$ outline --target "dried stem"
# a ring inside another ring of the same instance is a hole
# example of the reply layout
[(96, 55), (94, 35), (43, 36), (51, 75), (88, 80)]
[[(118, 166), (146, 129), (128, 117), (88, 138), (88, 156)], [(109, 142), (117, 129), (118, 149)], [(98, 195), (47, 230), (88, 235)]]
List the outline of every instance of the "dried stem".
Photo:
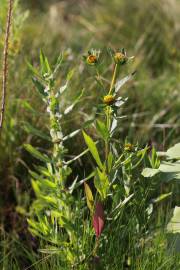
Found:
[(0, 133), (1, 131), (3, 126), (4, 114), (5, 110), (5, 106), (7, 87), (8, 69), (8, 55), (9, 41), (11, 24), (13, 5), (13, 0), (9, 0), (8, 8), (7, 19), (6, 29), (4, 46), (3, 59), (3, 67), (2, 84), (2, 95), (1, 102), (0, 119)]

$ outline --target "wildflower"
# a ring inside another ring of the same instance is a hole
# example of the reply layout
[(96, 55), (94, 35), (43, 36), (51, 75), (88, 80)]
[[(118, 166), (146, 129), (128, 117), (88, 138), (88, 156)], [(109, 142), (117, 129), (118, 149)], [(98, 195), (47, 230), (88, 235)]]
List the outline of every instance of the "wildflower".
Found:
[(115, 63), (118, 64), (122, 65), (127, 63), (129, 60), (134, 58), (133, 56), (131, 57), (127, 57), (127, 56), (126, 52), (124, 48), (120, 50), (116, 51), (112, 50), (114, 49), (109, 48), (108, 50)]
[(106, 95), (105, 97), (104, 95), (103, 101), (106, 105), (110, 105), (114, 104), (115, 100), (115, 96), (111, 95)]
[(128, 56), (127, 58), (125, 51), (124, 53), (120, 52), (116, 52), (114, 55), (114, 59), (117, 64), (118, 64), (118, 63), (122, 65), (126, 63), (128, 60)]
[(98, 64), (99, 59), (100, 51), (99, 51), (93, 49), (89, 51), (88, 50), (88, 55), (84, 56), (83, 57), (85, 61), (88, 65), (94, 65)]
[(91, 54), (91, 55), (88, 56), (86, 61), (87, 61), (88, 64), (96, 64), (97, 62), (97, 57), (96, 56)]
[(128, 152), (132, 152), (134, 149), (134, 145), (130, 143), (125, 143), (124, 148), (124, 150)]

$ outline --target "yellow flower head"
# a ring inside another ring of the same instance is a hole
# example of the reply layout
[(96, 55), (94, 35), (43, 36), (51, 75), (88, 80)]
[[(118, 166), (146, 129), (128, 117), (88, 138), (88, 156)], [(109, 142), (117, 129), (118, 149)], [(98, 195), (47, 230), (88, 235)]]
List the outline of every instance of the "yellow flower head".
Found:
[(93, 65), (91, 64), (96, 64), (97, 62), (97, 57), (94, 55), (92, 54), (88, 56), (86, 60), (88, 62), (86, 63)]
[(105, 97), (104, 95), (103, 102), (107, 105), (112, 105), (115, 101), (115, 97), (112, 95), (106, 95)]
[(128, 59), (126, 55), (127, 54), (125, 54), (121, 52), (116, 52), (114, 55), (114, 59), (116, 63), (125, 64), (126, 63)]

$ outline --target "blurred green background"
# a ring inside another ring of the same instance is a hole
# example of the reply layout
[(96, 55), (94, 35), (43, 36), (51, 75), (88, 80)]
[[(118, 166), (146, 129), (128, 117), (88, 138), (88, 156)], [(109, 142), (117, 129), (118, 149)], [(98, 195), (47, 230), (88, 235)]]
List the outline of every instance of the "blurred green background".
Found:
[[(23, 148), (23, 144), (30, 142), (41, 149), (49, 149), (49, 145), (43, 141), (28, 133), (27, 122), (46, 133), (48, 121), (44, 113), (44, 106), (41, 101), (31, 82), (31, 75), (27, 66), (27, 60), (37, 66), (40, 48), (46, 53), (53, 64), (60, 51), (65, 51), (67, 64), (58, 77), (58, 84), (62, 83), (67, 71), (75, 66), (75, 74), (69, 91), (62, 101), (62, 106), (69, 103), (84, 86), (85, 92), (82, 101), (69, 118), (63, 121), (64, 130), (67, 134), (71, 131), (80, 127), (84, 121), (92, 118), (95, 112), (92, 105), (97, 103), (100, 90), (93, 80), (93, 74), (86, 70), (82, 61), (82, 56), (88, 49), (93, 48), (104, 50), (110, 46), (115, 49), (125, 47), (129, 56), (134, 55), (135, 59), (132, 65), (122, 71), (122, 77), (130, 71), (138, 70), (134, 80), (122, 89), (122, 96), (129, 98), (127, 104), (121, 113), (127, 117), (121, 120), (120, 135), (119, 140), (123, 141), (127, 137), (130, 142), (134, 143), (138, 141), (143, 146), (147, 143), (153, 143), (158, 150), (163, 150), (179, 141), (180, 127), (180, 66), (179, 62), (180, 56), (180, 2), (176, 0), (138, 0), (134, 1), (128, 0), (71, 0), (61, 1), (27, 0), (15, 1), (13, 21), (13, 28), (10, 45), (8, 93), (4, 129), (1, 137), (0, 158), (0, 216), (1, 222), (7, 231), (20, 231), (24, 228), (21, 218), (16, 212), (18, 205), (27, 210), (32, 193), (28, 176), (28, 168), (31, 168), (32, 158)], [(2, 61), (2, 54), (7, 6), (5, 0), (0, 0), (1, 7), (0, 22), (0, 56)], [(79, 153), (84, 147), (81, 133), (68, 144), (69, 156)], [(75, 172), (83, 175), (84, 171), (82, 163), (75, 163)], [(110, 79), (111, 73), (111, 65), (103, 76)], [(89, 161), (83, 160), (88, 167)]]

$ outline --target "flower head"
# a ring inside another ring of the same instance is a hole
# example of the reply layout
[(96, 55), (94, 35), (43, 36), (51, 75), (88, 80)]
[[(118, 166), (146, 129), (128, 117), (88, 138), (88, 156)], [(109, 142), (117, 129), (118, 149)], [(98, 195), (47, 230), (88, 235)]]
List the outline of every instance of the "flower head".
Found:
[(89, 52), (88, 50), (88, 55), (84, 56), (83, 57), (85, 62), (89, 65), (94, 65), (98, 64), (99, 60), (100, 53), (99, 49), (98, 51), (93, 49), (92, 48)]
[(86, 60), (88, 64), (96, 64), (97, 62), (97, 57), (95, 55), (89, 54), (91, 55), (88, 55)]
[(108, 48), (108, 50), (115, 63), (121, 65), (126, 64), (129, 60), (135, 58), (133, 57), (128, 57), (124, 48), (121, 49), (116, 51), (111, 48)]
[(108, 95), (104, 96), (103, 100), (104, 104), (109, 105), (115, 104), (114, 103), (116, 99), (115, 98), (115, 96), (111, 95)]
[(126, 55), (126, 53), (118, 52), (117, 51), (114, 55), (114, 59), (117, 64), (118, 64), (118, 63), (122, 65), (126, 63), (128, 59)]

